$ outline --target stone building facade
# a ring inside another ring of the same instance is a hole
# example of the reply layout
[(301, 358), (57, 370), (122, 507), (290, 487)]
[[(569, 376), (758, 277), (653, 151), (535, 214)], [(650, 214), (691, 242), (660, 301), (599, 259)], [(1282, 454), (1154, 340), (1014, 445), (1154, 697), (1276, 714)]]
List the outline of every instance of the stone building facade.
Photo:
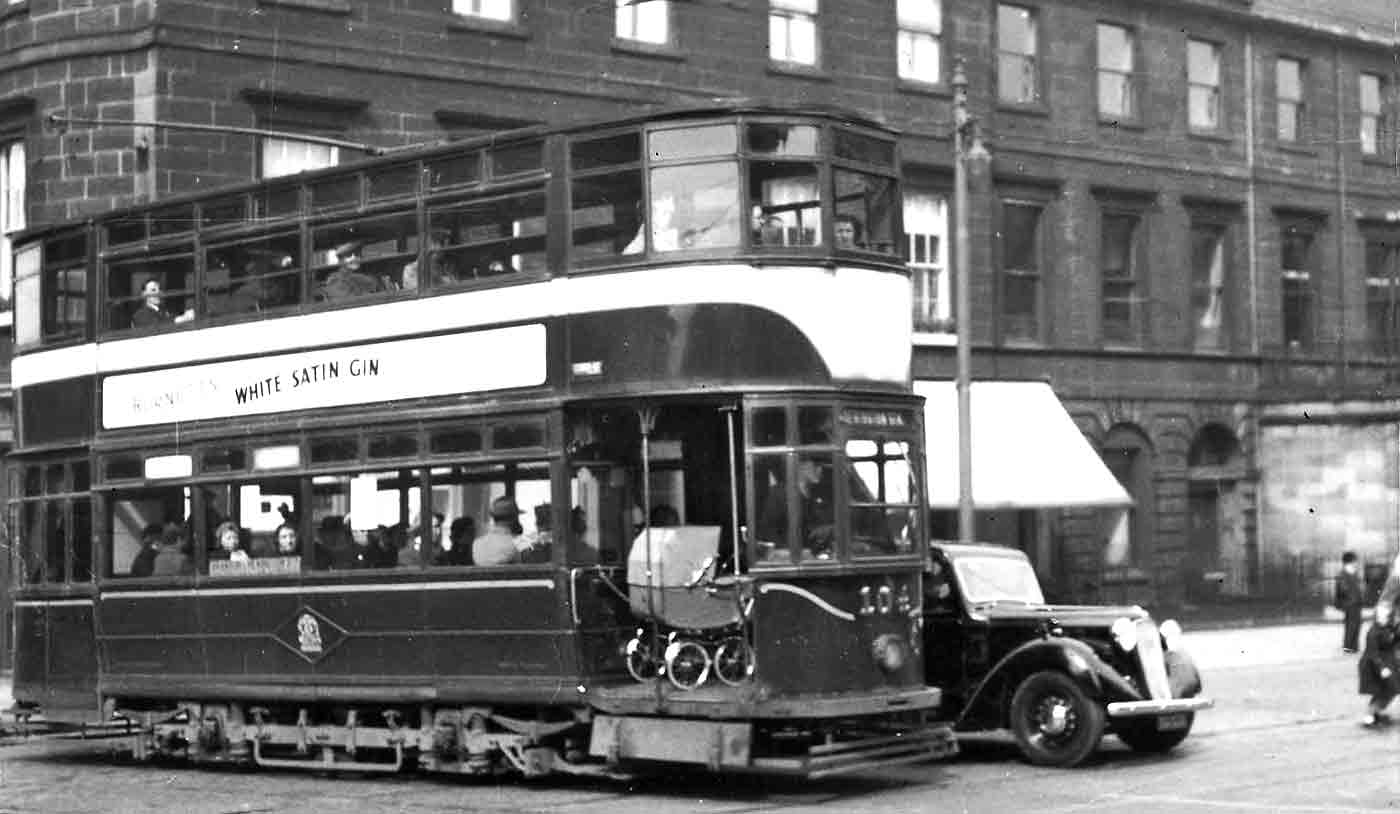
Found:
[[(915, 378), (954, 376), (950, 289), (953, 64), (964, 61), (972, 111), (993, 158), (973, 179), (969, 208), (975, 377), (1048, 380), (1136, 502), (1121, 523), (1091, 509), (1012, 512), (981, 518), (986, 535), (1026, 546), (1059, 599), (1120, 599), (1167, 606), (1234, 598), (1316, 596), (1329, 558), (1352, 546), (1378, 562), (1397, 545), (1400, 390), (1391, 371), (1400, 337), (1400, 190), (1396, 153), (1398, 38), (1381, 0), (1357, 0), (1320, 12), (1297, 0), (645, 0), (8, 0), (0, 10), (0, 222), (8, 230), (359, 156), (353, 142), (380, 149), (529, 125), (584, 120), (732, 97), (844, 106), (883, 120), (904, 132), (905, 219), (917, 296)], [(298, 134), (343, 139), (341, 146), (298, 141)], [(10, 291), (9, 258), (0, 262), (0, 290)]]

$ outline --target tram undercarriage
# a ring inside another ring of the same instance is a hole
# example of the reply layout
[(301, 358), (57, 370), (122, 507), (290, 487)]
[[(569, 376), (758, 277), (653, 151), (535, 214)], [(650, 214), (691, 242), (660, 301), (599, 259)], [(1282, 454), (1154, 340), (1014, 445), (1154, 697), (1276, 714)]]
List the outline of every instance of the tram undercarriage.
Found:
[(917, 712), (896, 720), (886, 716), (829, 721), (789, 721), (718, 720), (603, 714), (585, 708), (550, 709), (546, 715), (480, 706), (358, 707), (330, 706), (269, 707), (243, 703), (188, 702), (161, 711), (117, 709), (117, 717), (137, 723), (131, 746), (136, 759), (169, 759), (315, 771), (396, 773), (406, 771), (456, 775), (631, 775), (647, 764), (691, 765), (717, 771), (824, 777), (902, 763), (921, 762), (957, 753), (952, 729), (941, 725), (913, 725)]

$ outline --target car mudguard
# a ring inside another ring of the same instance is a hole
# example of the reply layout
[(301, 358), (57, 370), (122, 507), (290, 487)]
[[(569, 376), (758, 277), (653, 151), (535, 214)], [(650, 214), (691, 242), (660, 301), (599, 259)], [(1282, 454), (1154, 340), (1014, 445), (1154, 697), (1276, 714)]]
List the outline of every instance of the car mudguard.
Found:
[(1058, 670), (1070, 676), (1087, 694), (1104, 702), (1123, 700), (1140, 700), (1142, 696), (1087, 644), (1077, 639), (1054, 635), (1025, 642), (1006, 654), (989, 670), (969, 695), (954, 723), (960, 727), (966, 723), (992, 720), (997, 727), (1006, 725), (1007, 702), (1013, 689), (1027, 676), (1041, 670)]

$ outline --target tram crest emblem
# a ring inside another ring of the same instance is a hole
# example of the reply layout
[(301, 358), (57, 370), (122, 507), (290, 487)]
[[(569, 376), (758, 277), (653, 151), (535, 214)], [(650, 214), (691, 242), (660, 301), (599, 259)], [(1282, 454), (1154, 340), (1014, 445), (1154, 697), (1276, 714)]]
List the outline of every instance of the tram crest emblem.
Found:
[(308, 662), (315, 663), (326, 656), (348, 637), (348, 633), (339, 625), (317, 610), (303, 605), (277, 627), (273, 635), (278, 642)]
[(310, 613), (303, 612), (298, 620), (297, 626), (299, 643), (299, 649), (305, 654), (321, 654), (323, 649), (319, 620)]

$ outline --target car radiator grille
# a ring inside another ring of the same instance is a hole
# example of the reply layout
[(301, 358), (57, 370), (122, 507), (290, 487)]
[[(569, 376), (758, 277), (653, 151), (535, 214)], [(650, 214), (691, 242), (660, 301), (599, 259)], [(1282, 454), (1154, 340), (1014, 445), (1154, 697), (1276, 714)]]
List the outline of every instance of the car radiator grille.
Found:
[(1171, 698), (1170, 684), (1167, 675), (1161, 639), (1156, 625), (1150, 618), (1137, 621), (1137, 651), (1146, 685), (1147, 694), (1153, 699), (1166, 699)]

